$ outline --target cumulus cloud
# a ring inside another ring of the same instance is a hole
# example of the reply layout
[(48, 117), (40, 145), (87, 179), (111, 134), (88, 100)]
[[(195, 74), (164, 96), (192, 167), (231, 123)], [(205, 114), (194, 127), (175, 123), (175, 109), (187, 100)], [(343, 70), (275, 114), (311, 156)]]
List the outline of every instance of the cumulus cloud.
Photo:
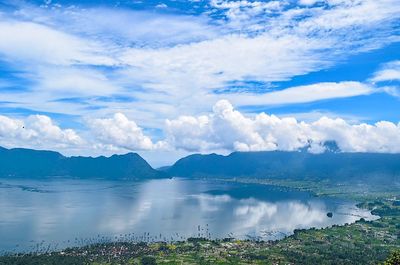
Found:
[(100, 143), (130, 150), (149, 150), (162, 147), (163, 143), (161, 142), (154, 144), (150, 138), (144, 134), (142, 130), (133, 120), (129, 120), (124, 114), (120, 113), (116, 113), (112, 118), (100, 119), (95, 119), (87, 121), (90, 128), (92, 133)]
[(335, 141), (340, 149), (345, 152), (382, 152), (395, 153), (400, 152), (400, 124), (384, 121), (378, 122), (372, 125), (363, 123), (353, 125), (342, 119), (333, 119), (325, 117), (313, 122), (306, 122), (298, 121), (294, 118), (281, 118), (263, 113), (258, 114), (253, 117), (247, 117), (238, 111), (226, 100), (221, 100), (216, 103), (211, 114), (197, 117), (187, 116), (182, 116), (175, 120), (167, 120), (166, 125), (167, 141), (177, 148), (192, 151), (229, 150), (227, 151), (264, 151), (279, 150), (292, 151), (306, 147), (311, 152), (317, 153), (325, 151), (325, 142)]
[(84, 153), (89, 155), (98, 154), (122, 153), (129, 151), (158, 150), (165, 150), (167, 144), (161, 141), (154, 143), (152, 141), (134, 121), (130, 120), (122, 113), (116, 113), (112, 118), (94, 119), (87, 119), (85, 130), (81, 130), (79, 133), (72, 129), (64, 129), (56, 125), (50, 117), (43, 115), (32, 115), (22, 119), (13, 118), (0, 115), (0, 146), (11, 147), (21, 147), (39, 149), (57, 150), (69, 154), (80, 154)]
[(334, 141), (342, 152), (367, 152), (400, 153), (400, 123), (396, 124), (388, 121), (382, 121), (371, 124), (362, 123), (352, 124), (342, 119), (323, 117), (315, 121), (299, 121), (292, 117), (279, 117), (262, 113), (252, 116), (247, 116), (235, 109), (228, 100), (220, 100), (214, 106), (210, 114), (199, 116), (181, 116), (177, 119), (167, 120), (164, 130), (165, 137), (162, 141), (154, 142), (135, 121), (128, 119), (123, 113), (117, 113), (111, 118), (88, 119), (86, 124), (89, 130), (81, 131), (79, 136), (73, 129), (64, 129), (54, 124), (51, 118), (43, 115), (32, 115), (25, 119), (16, 119), (0, 115), (0, 146), (11, 147), (21, 147), (67, 151), (76, 150), (80, 152), (84, 149), (91, 153), (119, 153), (129, 151), (172, 151), (182, 150), (192, 152), (208, 152), (215, 151), (220, 152), (243, 151), (271, 151), (275, 150), (294, 151), (304, 148), (313, 153), (320, 153), (326, 151), (326, 143)]
[(60, 149), (78, 147), (82, 145), (84, 141), (73, 129), (62, 129), (53, 123), (52, 119), (47, 116), (41, 115), (33, 115), (23, 120), (10, 118), (6, 116), (0, 115), (0, 145), (8, 147), (19, 147)]

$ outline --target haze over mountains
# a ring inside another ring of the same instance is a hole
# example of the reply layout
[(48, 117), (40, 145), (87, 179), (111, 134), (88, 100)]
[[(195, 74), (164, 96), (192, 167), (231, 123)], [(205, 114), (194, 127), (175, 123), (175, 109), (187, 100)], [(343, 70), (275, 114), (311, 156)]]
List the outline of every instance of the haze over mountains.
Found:
[(320, 154), (312, 154), (305, 151), (289, 152), (280, 151), (260, 152), (235, 152), (227, 156), (214, 154), (204, 155), (196, 154), (185, 157), (177, 161), (174, 165), (158, 170), (153, 169), (141, 156), (135, 153), (130, 153), (123, 155), (114, 155), (110, 157), (66, 157), (57, 152), (26, 149), (10, 149), (0, 148), (0, 177), (21, 177), (30, 178), (60, 176), (64, 176), (80, 178), (138, 179), (147, 179), (167, 177), (240, 177), (275, 178), (306, 179), (326, 179), (342, 181), (354, 181), (393, 182), (400, 180), (400, 154), (362, 153), (342, 153), (335, 151), (327, 152)]

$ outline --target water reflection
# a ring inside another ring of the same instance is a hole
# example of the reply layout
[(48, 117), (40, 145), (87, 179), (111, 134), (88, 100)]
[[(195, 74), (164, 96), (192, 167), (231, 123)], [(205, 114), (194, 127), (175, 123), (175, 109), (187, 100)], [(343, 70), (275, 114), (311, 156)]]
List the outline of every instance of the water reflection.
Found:
[[(18, 243), (20, 250), (43, 240), (64, 246), (71, 245), (74, 238), (93, 238), (99, 234), (111, 236), (135, 233), (141, 235), (148, 232), (160, 239), (181, 239), (193, 236), (220, 237), (234, 236), (239, 238), (254, 237), (270, 239), (291, 233), (295, 228), (321, 227), (337, 224), (351, 223), (360, 218), (371, 218), (369, 212), (355, 208), (354, 203), (330, 198), (316, 198), (307, 193), (294, 191), (283, 191), (274, 187), (258, 185), (249, 185), (208, 181), (186, 180), (154, 180), (143, 182), (130, 182), (56, 179), (36, 181), (2, 180), (0, 186), (0, 250), (13, 249)], [(327, 212), (333, 212), (333, 218), (326, 217)]]

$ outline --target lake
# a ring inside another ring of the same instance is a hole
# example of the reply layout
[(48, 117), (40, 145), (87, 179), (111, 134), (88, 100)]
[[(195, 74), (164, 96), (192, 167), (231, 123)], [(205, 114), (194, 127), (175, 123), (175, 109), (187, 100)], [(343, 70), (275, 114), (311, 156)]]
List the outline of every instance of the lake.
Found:
[[(157, 240), (179, 240), (197, 236), (212, 238), (234, 237), (239, 238), (277, 239), (292, 233), (295, 228), (326, 227), (335, 224), (351, 223), (361, 218), (374, 219), (370, 212), (356, 207), (354, 202), (333, 198), (315, 197), (310, 193), (264, 185), (234, 183), (206, 180), (166, 179), (137, 182), (128, 181), (61, 179), (28, 180), (0, 179), (0, 251), (33, 251), (39, 248), (60, 248), (110, 240), (152, 241)], [(327, 216), (328, 211), (333, 213), (332, 219)]]

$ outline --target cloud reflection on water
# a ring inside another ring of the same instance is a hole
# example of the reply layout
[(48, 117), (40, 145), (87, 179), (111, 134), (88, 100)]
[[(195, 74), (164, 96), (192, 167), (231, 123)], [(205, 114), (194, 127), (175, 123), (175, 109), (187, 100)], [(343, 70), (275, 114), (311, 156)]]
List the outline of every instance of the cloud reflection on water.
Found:
[[(45, 188), (52, 192), (40, 193), (19, 188), (19, 180), (6, 180), (12, 188), (0, 189), (0, 239), (0, 249), (8, 249), (17, 244), (23, 244), (27, 242), (44, 240), (58, 243), (78, 237), (82, 238), (103, 235), (115, 235), (131, 233), (141, 235), (145, 232), (149, 232), (153, 235), (161, 234), (169, 239), (173, 237), (179, 239), (199, 235), (206, 236), (209, 230), (212, 237), (224, 237), (231, 235), (243, 238), (249, 235), (271, 238), (262, 231), (277, 231), (287, 234), (298, 228), (322, 227), (353, 222), (361, 217), (367, 218), (371, 217), (369, 212), (353, 207), (355, 203), (326, 198), (315, 198), (306, 193), (290, 191), (280, 191), (268, 186), (245, 186), (237, 184), (206, 181), (169, 179), (165, 180), (153, 180), (139, 183), (90, 180), (62, 180), (30, 181), (29, 186)], [(333, 212), (333, 218), (327, 218), (327, 211)]]

